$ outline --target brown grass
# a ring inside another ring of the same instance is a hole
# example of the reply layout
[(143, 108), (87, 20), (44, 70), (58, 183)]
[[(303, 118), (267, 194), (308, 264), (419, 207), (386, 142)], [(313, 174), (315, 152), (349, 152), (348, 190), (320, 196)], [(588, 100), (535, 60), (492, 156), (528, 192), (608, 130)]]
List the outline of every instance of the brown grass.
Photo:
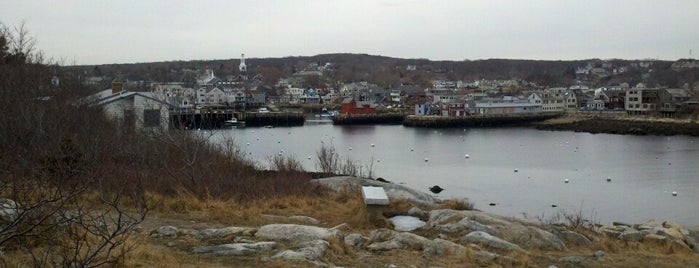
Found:
[(438, 207), (440, 209), (464, 210), (472, 210), (474, 209), (474, 205), (467, 200), (463, 199), (458, 199), (454, 198), (441, 203)]

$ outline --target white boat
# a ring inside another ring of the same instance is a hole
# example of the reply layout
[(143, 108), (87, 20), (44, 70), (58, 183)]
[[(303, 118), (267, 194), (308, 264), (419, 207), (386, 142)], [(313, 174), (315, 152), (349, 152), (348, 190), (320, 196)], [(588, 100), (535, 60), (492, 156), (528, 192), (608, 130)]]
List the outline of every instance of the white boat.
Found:
[(320, 120), (328, 120), (332, 121), (337, 113), (336, 111), (328, 111), (327, 108), (323, 108), (319, 116)]
[(232, 117), (231, 119), (224, 121), (224, 126), (230, 127), (237, 126), (244, 126), (245, 124), (245, 122), (243, 121), (238, 121), (236, 117)]

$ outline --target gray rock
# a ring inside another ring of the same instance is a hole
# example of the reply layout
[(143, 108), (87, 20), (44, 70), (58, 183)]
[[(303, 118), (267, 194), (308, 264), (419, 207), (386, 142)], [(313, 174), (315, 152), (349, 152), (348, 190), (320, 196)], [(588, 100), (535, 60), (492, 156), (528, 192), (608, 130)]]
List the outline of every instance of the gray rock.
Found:
[(592, 242), (586, 237), (576, 232), (566, 230), (559, 233), (560, 237), (566, 242), (573, 245), (580, 246), (588, 246), (592, 244)]
[(177, 236), (180, 232), (180, 231), (177, 227), (171, 226), (162, 226), (150, 232), (150, 237), (154, 238), (165, 237), (177, 237)]
[(195, 230), (190, 233), (193, 236), (199, 239), (203, 239), (220, 238), (230, 235), (239, 235), (252, 236), (256, 230), (255, 228), (245, 227), (224, 227), (226, 228), (212, 229), (206, 229), (197, 231)]
[(329, 247), (329, 242), (322, 240), (315, 240), (313, 241), (308, 241), (301, 244), (301, 248), (294, 250), (288, 250), (282, 251), (278, 253), (271, 257), (273, 259), (280, 258), (288, 260), (303, 261), (319, 261), (319, 258), (321, 258)]
[(645, 224), (640, 224), (634, 227), (636, 228), (636, 229), (641, 231), (646, 230), (650, 230), (654, 228), (653, 226)]
[(620, 234), (619, 239), (623, 241), (630, 242), (637, 242), (642, 240), (643, 239), (643, 235), (641, 232), (631, 229), (633, 230), (628, 230)]
[[(422, 250), (430, 244), (431, 240), (418, 235), (406, 232), (397, 232), (388, 230), (388, 232), (384, 231), (376, 232), (372, 231), (371, 236), (372, 240), (372, 244), (368, 245), (366, 249), (375, 250), (386, 250), (403, 249)], [(373, 242), (375, 241), (381, 241), (379, 242)]]
[(559, 258), (559, 261), (563, 262), (574, 263), (579, 263), (583, 262), (587, 260), (587, 257), (581, 256), (567, 256), (569, 257), (565, 257)]
[(601, 250), (598, 250), (594, 252), (593, 256), (598, 260), (603, 260), (606, 254), (605, 252)]
[(661, 228), (663, 229), (657, 231), (657, 234), (665, 236), (669, 238), (670, 239), (684, 239), (684, 235), (677, 229), (673, 228)]
[(241, 243), (227, 244), (211, 246), (205, 246), (195, 247), (193, 250), (194, 253), (212, 253), (218, 255), (227, 255), (236, 256), (251, 255), (256, 254), (262, 252), (267, 252), (277, 248), (277, 244), (274, 242), (258, 242), (256, 243)]
[(466, 252), (466, 248), (463, 246), (447, 240), (439, 238), (434, 238), (431, 242), (424, 245), (423, 248), (423, 252), (430, 254), (437, 255), (441, 255), (449, 253), (450, 254), (462, 254)]
[(662, 223), (662, 227), (667, 228), (675, 229), (679, 230), (683, 228), (679, 223), (671, 221), (665, 221)]
[(318, 220), (314, 218), (306, 216), (298, 215), (286, 216), (274, 215), (266, 214), (262, 214), (262, 217), (272, 220), (287, 222), (291, 221), (300, 223), (309, 224), (319, 224), (322, 223)]
[(425, 220), (429, 219), (429, 212), (422, 210), (421, 209), (416, 207), (413, 207), (408, 210), (408, 215), (420, 218), (420, 219)]
[(429, 227), (439, 231), (446, 232), (479, 231), (484, 232), (510, 242), (521, 246), (532, 247), (544, 250), (562, 250), (567, 248), (562, 240), (553, 234), (540, 228), (542, 226), (540, 223), (514, 218), (504, 217), (493, 214), (477, 211), (435, 210), (430, 211), (430, 217), (428, 223)]
[(438, 201), (429, 194), (411, 189), (401, 185), (391, 183), (387, 183), (374, 180), (348, 176), (338, 176), (336, 177), (324, 178), (311, 181), (314, 183), (318, 183), (335, 191), (352, 190), (359, 190), (363, 186), (374, 186), (383, 187), (390, 200), (399, 199), (403, 199), (412, 201), (418, 203), (430, 205), (435, 205)]
[(399, 249), (420, 250), (426, 254), (440, 255), (448, 253), (461, 253), (466, 252), (465, 248), (462, 246), (453, 242), (438, 238), (431, 240), (418, 235), (406, 232), (397, 232), (386, 229), (373, 230), (370, 236), (372, 243), (367, 246), (367, 249), (377, 251), (385, 251)]
[(525, 252), (521, 247), (517, 245), (504, 240), (481, 231), (474, 231), (461, 238), (462, 242), (467, 243), (476, 243), (488, 246), (489, 247), (507, 250)]
[(480, 250), (482, 251), (477, 251), (473, 253), (472, 254), (471, 256), (477, 259), (487, 261), (493, 261), (500, 257), (500, 255), (495, 253), (490, 252)]
[(621, 222), (617, 222), (615, 221), (611, 224), (614, 226), (630, 227), (634, 226), (631, 224)]
[(642, 242), (656, 245), (664, 245), (667, 240), (668, 239), (664, 236), (656, 234), (647, 234), (649, 235), (645, 235)]
[(362, 245), (369, 240), (368, 239), (368, 238), (361, 235), (360, 234), (352, 233), (353, 234), (349, 234), (344, 237), (344, 242), (345, 244), (353, 247), (357, 247)]
[(12, 222), (16, 220), (19, 216), (20, 213), (18, 204), (14, 201), (10, 199), (4, 198), (0, 198), (0, 220), (4, 222)]
[(265, 225), (259, 228), (255, 234), (255, 237), (272, 240), (279, 241), (296, 242), (294, 243), (318, 240), (326, 240), (338, 236), (338, 232), (335, 230), (331, 230), (326, 228), (313, 226), (289, 224), (272, 224), (268, 225)]

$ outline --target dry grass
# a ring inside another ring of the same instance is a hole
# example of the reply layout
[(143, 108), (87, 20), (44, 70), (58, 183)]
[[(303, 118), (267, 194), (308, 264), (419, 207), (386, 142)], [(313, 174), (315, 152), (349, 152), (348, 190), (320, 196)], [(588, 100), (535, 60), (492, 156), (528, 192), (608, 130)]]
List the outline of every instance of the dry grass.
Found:
[(221, 200), (212, 198), (203, 200), (192, 194), (183, 191), (178, 196), (165, 196), (148, 192), (149, 199), (156, 215), (181, 218), (186, 217), (187, 219), (215, 224), (255, 226), (268, 223), (271, 221), (261, 216), (265, 214), (278, 215), (282, 216), (303, 215), (318, 219), (326, 226), (332, 226), (343, 223), (347, 223), (356, 228), (370, 227), (366, 217), (366, 208), (359, 193), (345, 192), (314, 196), (284, 196), (276, 198), (262, 199), (241, 202), (234, 200)]
[(454, 198), (441, 203), (438, 207), (440, 209), (464, 210), (472, 210), (474, 209), (474, 205), (467, 200), (463, 199), (458, 199)]

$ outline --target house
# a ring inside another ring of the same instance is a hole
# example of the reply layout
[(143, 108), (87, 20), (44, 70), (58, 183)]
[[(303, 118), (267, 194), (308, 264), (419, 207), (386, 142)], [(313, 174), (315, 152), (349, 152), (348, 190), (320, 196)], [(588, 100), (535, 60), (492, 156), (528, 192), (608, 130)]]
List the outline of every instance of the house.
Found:
[(545, 90), (543, 91), (537, 91), (530, 93), (527, 99), (532, 103), (537, 104), (541, 104), (543, 112), (563, 112), (566, 106), (565, 101), (564, 93), (558, 90)]
[(108, 89), (97, 93), (89, 97), (87, 105), (95, 107), (102, 107), (107, 115), (112, 118), (119, 121), (124, 127), (136, 129), (167, 129), (169, 126), (169, 120), (170, 116), (169, 111), (172, 108), (177, 108), (164, 94), (153, 92), (131, 92), (123, 89), (123, 84), (117, 82), (113, 84), (112, 89)]
[(378, 85), (373, 84), (363, 81), (359, 82), (343, 84), (340, 88), (340, 95), (343, 99), (346, 98), (353, 98), (359, 101), (374, 101), (373, 92), (379, 89)]
[(304, 89), (295, 87), (285, 88), (285, 92), (281, 97), (281, 102), (286, 103), (297, 104), (301, 102), (301, 97), (304, 93)]
[(260, 107), (265, 105), (266, 103), (266, 95), (264, 91), (260, 90), (246, 90), (245, 93), (246, 100), (246, 104), (250, 106), (251, 107)]
[(484, 99), (485, 100), (473, 101), (473, 105), (475, 113), (480, 114), (510, 114), (533, 113), (537, 113), (542, 111), (542, 103), (534, 103), (530, 101), (521, 99), (511, 99), (507, 100), (503, 99), (502, 100), (492, 99), (488, 100)]
[(682, 89), (672, 88), (674, 89), (665, 89), (660, 91), (659, 96), (659, 110), (662, 116), (669, 117), (674, 117), (680, 111), (684, 108), (689, 111), (693, 111), (693, 109), (686, 109), (687, 103), (691, 99), (691, 95), (688, 90)]
[(630, 89), (626, 92), (625, 103), (625, 108), (628, 114), (633, 115), (652, 115), (656, 113), (659, 105), (660, 89), (652, 88), (646, 88), (642, 85), (637, 85), (637, 87)]
[(625, 107), (625, 97), (626, 91), (620, 90), (610, 90), (604, 93), (607, 95), (608, 101), (606, 104), (606, 108), (610, 110), (623, 110)]
[(300, 97), (300, 101), (301, 103), (314, 104), (319, 104), (320, 102), (320, 97), (319, 93), (317, 89), (309, 88), (304, 90), (304, 92)]
[(415, 115), (423, 116), (426, 115), (430, 115), (432, 114), (431, 107), (432, 106), (430, 102), (426, 101), (423, 100), (416, 103), (414, 107), (415, 113)]
[(223, 105), (227, 102), (227, 98), (225, 92), (221, 89), (217, 87), (213, 87), (215, 88), (208, 89), (204, 89), (204, 97), (203, 101), (198, 103), (198, 104), (211, 106), (216, 106)]
[(461, 117), (466, 116), (469, 114), (469, 110), (467, 109), (467, 105), (465, 99), (464, 101), (444, 102), (442, 102), (438, 103), (440, 111), (440, 115), (442, 116), (455, 117)]
[(565, 93), (565, 109), (568, 110), (576, 110), (579, 108), (578, 103), (578, 99), (575, 93), (571, 91), (572, 92), (569, 92)]
[(376, 114), (377, 110), (376, 111), (376, 106), (373, 102), (361, 101), (357, 101), (353, 98), (345, 98), (342, 102), (341, 110), (341, 114), (349, 114), (347, 115), (356, 114)]

